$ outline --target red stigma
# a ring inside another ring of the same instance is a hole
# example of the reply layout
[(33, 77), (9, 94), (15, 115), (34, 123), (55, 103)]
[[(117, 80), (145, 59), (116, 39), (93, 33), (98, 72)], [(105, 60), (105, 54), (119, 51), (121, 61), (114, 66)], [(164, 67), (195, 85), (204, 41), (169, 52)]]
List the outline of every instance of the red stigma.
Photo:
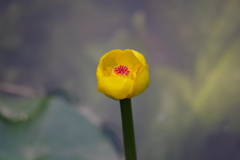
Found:
[(126, 66), (121, 65), (119, 66), (114, 68), (114, 72), (117, 74), (124, 75), (128, 75), (130, 72)]

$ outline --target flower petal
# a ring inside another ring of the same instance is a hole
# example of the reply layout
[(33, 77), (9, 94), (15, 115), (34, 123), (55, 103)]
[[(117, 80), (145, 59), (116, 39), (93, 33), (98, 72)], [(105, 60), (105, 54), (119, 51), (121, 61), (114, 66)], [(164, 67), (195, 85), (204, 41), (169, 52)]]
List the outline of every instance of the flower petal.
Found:
[(104, 77), (104, 71), (106, 68), (106, 67), (110, 66), (114, 66), (116, 65), (115, 58), (116, 60), (116, 55), (123, 50), (117, 49), (115, 50), (113, 50), (103, 55), (100, 60), (99, 65), (98, 65), (96, 73), (97, 77), (98, 80), (103, 77)]
[(123, 50), (123, 51), (118, 53), (116, 57), (116, 63), (119, 64), (127, 66), (129, 64), (134, 65), (141, 64), (146, 65), (146, 63), (143, 56), (142, 56), (138, 54), (141, 54), (136, 51), (129, 49), (125, 49), (127, 50)]
[(150, 78), (148, 70), (148, 65), (146, 65), (139, 73), (134, 81), (135, 81), (133, 87), (133, 88), (130, 95), (126, 98), (131, 98), (136, 96), (142, 93), (148, 86), (150, 82)]
[(132, 50), (132, 51), (139, 61), (145, 66), (146, 65), (146, 61), (144, 56), (138, 52), (134, 50)]
[(97, 79), (98, 80), (103, 77), (104, 77), (104, 72), (102, 68), (103, 67), (98, 66), (96, 71), (96, 75)]
[(98, 81), (98, 91), (113, 99), (119, 100), (127, 98), (131, 92), (133, 85), (133, 80), (129, 78), (123, 77), (104, 77)]

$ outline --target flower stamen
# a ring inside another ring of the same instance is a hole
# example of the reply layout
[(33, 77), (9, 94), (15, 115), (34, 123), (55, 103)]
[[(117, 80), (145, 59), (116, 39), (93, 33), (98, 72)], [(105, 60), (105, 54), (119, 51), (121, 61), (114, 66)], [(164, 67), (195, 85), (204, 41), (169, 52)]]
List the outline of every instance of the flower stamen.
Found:
[(130, 72), (128, 68), (128, 67), (121, 65), (119, 66), (114, 68), (114, 72), (118, 75), (123, 75), (127, 76)]

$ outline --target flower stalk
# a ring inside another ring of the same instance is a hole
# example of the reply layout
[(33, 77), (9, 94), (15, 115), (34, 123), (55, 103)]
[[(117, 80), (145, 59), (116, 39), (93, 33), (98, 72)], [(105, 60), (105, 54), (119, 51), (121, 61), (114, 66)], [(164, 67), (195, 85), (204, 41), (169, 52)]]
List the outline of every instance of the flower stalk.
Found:
[(127, 160), (137, 160), (136, 151), (135, 143), (134, 132), (133, 118), (132, 113), (131, 99), (129, 98), (125, 98), (127, 99), (120, 100), (121, 115), (122, 119), (123, 138), (124, 142), (125, 158)]

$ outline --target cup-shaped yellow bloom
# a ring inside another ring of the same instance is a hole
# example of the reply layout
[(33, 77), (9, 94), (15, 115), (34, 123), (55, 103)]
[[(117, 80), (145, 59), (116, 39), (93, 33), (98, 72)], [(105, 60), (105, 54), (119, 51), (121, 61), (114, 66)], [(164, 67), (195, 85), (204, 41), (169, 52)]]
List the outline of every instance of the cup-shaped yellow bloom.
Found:
[(136, 96), (140, 94), (149, 86), (150, 78), (148, 70), (148, 66), (145, 59), (143, 55), (136, 51), (129, 49), (123, 50), (117, 49), (109, 52), (102, 56), (100, 60), (99, 64), (97, 68), (96, 74), (98, 82), (98, 91), (113, 99), (119, 100), (127, 98), (131, 98)]

